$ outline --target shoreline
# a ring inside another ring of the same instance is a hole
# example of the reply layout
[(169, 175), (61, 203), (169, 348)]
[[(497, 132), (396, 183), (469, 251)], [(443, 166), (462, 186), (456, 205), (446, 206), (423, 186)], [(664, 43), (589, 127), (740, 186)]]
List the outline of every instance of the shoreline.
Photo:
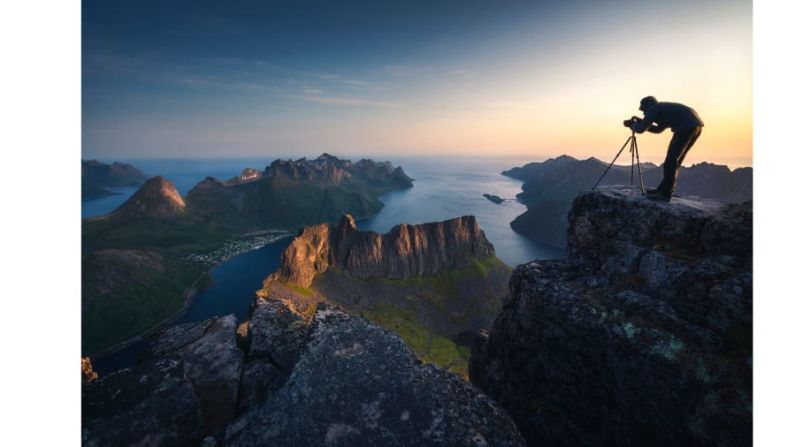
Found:
[(196, 287), (201, 280), (207, 276), (213, 267), (212, 266), (198, 276), (188, 288), (183, 293), (184, 302), (182, 306), (177, 312), (146, 330), (123, 341), (115, 345), (103, 349), (96, 353), (83, 356), (88, 357), (93, 361), (96, 361), (130, 346), (142, 340), (175, 321), (185, 314), (192, 304), (194, 298), (199, 291)]
[[(88, 357), (93, 361), (98, 361), (103, 358), (122, 350), (144, 339), (172, 323), (184, 315), (191, 306), (195, 296), (199, 291), (196, 287), (199, 282), (208, 275), (213, 268), (237, 256), (253, 251), (257, 250), (286, 238), (295, 236), (296, 232), (291, 230), (269, 229), (246, 232), (228, 243), (233, 243), (247, 238), (254, 237), (271, 233), (284, 233), (284, 236), (278, 237), (272, 241), (258, 247), (236, 253), (232, 256), (226, 257), (210, 264), (205, 264), (206, 270), (199, 275), (183, 293), (184, 300), (183, 305), (177, 312), (146, 330), (123, 341), (92, 354), (80, 354), (84, 357)], [(383, 201), (382, 206), (378, 211), (370, 215), (357, 218), (358, 219), (366, 219), (374, 217), (379, 214), (384, 207)], [(201, 265), (202, 261), (194, 261)]]
[[(253, 251), (257, 250), (291, 236), (295, 234), (286, 230), (276, 230), (274, 231), (284, 231), (286, 235), (278, 238), (261, 246), (247, 250), (242, 251), (224, 259), (220, 259), (216, 262), (209, 264), (204, 264), (206, 268), (183, 292), (183, 304), (180, 309), (173, 314), (149, 328), (140, 333), (109, 347), (102, 349), (95, 353), (89, 354), (81, 354), (81, 356), (88, 357), (93, 361), (97, 361), (101, 359), (124, 349), (144, 339), (177, 320), (185, 314), (191, 306), (195, 297), (200, 291), (197, 287), (200, 282), (209, 275), (212, 269), (221, 264), (237, 256)], [(263, 230), (245, 234), (231, 242), (261, 234), (266, 234), (274, 230)]]

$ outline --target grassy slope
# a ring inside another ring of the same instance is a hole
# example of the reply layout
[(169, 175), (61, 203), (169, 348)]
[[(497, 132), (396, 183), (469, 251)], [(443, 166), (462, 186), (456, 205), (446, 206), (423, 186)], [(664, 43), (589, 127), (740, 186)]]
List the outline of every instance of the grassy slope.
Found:
[(365, 317), (385, 328), (394, 331), (409, 345), (423, 362), (433, 363), (468, 380), (468, 366), (470, 354), (470, 348), (463, 346), (458, 346), (450, 339), (437, 334), (420, 322), (412, 310), (399, 308), (393, 305), (383, 304), (377, 306), (372, 310), (361, 312)]
[(193, 264), (172, 259), (165, 259), (165, 271), (161, 272), (151, 268), (139, 267), (133, 270), (128, 266), (119, 266), (130, 281), (121, 287), (115, 288), (107, 294), (94, 288), (96, 269), (89, 258), (83, 263), (84, 299), (89, 303), (82, 317), (82, 348), (84, 353), (89, 354), (111, 347), (127, 339), (154, 327), (180, 310), (184, 304), (184, 292), (202, 273), (201, 268)]
[[(490, 322), (498, 313), (502, 296), (506, 294), (511, 269), (495, 256), (476, 261), (470, 267), (448, 271), (436, 276), (418, 276), (403, 280), (376, 279), (368, 280), (357, 279), (337, 270), (320, 275), (313, 284), (313, 290), (325, 296), (331, 301), (351, 311), (359, 312), (370, 320), (400, 335), (415, 352), (422, 361), (433, 363), (468, 380), (469, 348), (455, 343), (449, 328), (453, 326), (458, 333), (470, 329), (472, 317), (481, 317)], [(338, 276), (337, 280), (345, 281), (365, 296), (371, 290), (372, 300), (353, 302), (329, 292), (331, 275)], [(442, 315), (445, 321), (437, 326), (428, 314)], [(474, 295), (463, 298), (471, 290)], [(462, 300), (468, 303), (461, 307)], [(449, 329), (443, 331), (442, 325)]]

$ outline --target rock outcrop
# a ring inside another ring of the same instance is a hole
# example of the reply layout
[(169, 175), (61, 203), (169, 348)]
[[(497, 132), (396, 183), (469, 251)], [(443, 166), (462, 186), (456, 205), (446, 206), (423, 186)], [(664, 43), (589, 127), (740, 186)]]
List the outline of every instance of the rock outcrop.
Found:
[(126, 201), (110, 214), (114, 219), (149, 218), (171, 218), (182, 216), (185, 212), (186, 205), (173, 183), (161, 176), (157, 176), (149, 179)]
[(93, 369), (90, 358), (88, 357), (81, 357), (81, 381), (83, 384), (88, 383), (97, 379), (98, 375)]
[[(543, 162), (534, 162), (502, 172), (503, 175), (523, 181), (522, 192), (517, 195), (518, 200), (526, 205), (528, 210), (511, 222), (511, 227), (516, 231), (534, 240), (562, 247), (566, 242), (567, 217), (572, 201), (580, 191), (590, 189), (607, 167), (607, 163), (593, 157), (583, 160), (563, 155)], [(701, 163), (681, 168), (677, 183), (676, 194), (739, 203), (752, 199), (752, 168), (741, 168), (730, 170), (727, 166), (708, 163)], [(630, 178), (630, 167), (614, 165), (602, 181), (601, 185), (627, 185)], [(646, 187), (656, 187), (662, 178), (662, 168), (650, 163), (644, 163), (642, 167)]]
[(752, 220), (750, 204), (733, 205), (692, 198), (676, 198), (670, 203), (651, 202), (625, 188), (612, 187), (580, 194), (572, 205), (569, 221), (567, 261), (537, 261), (516, 267), (511, 279), (510, 294), (489, 333), (476, 340), (470, 365), (470, 379), (507, 409), (528, 441), (548, 445), (747, 445), (751, 444)]
[(245, 168), (241, 173), (239, 177), (238, 177), (241, 182), (245, 182), (255, 180), (261, 178), (263, 172), (250, 168)]
[(466, 382), (433, 366), (420, 364), (414, 355), (396, 335), (338, 309), (321, 304), (308, 331), (306, 347), (287, 381), (259, 407), (243, 415), (228, 427), (224, 444), (230, 446), (277, 445), (367, 445), (390, 446), (418, 445), (481, 446), (489, 445), (520, 446), (525, 444), (511, 419), (492, 401)]
[(204, 433), (204, 423), (200, 405), (190, 382), (186, 377), (184, 364), (178, 359), (171, 357), (157, 359), (132, 369), (122, 369), (83, 386), (82, 405), (82, 431), (83, 445), (91, 447), (129, 445), (197, 445)]
[[(83, 385), (83, 444), (92, 446), (139, 445), (197, 445), (203, 440), (210, 445), (217, 441), (226, 446), (257, 445), (369, 445), (388, 446), (419, 445), (492, 445), (521, 446), (525, 443), (509, 416), (492, 400), (463, 380), (432, 365), (423, 365), (397, 335), (339, 309), (320, 304), (311, 318), (300, 315), (285, 303), (260, 299), (253, 305), (251, 319), (236, 330), (232, 316), (181, 325), (162, 331), (152, 345), (152, 358), (131, 369), (125, 369)], [(247, 349), (244, 362), (235, 342)], [(237, 401), (230, 419), (230, 398)]]
[(190, 381), (204, 416), (204, 425), (207, 431), (213, 433), (219, 431), (235, 416), (237, 409), (238, 394), (243, 366), (243, 353), (236, 345), (236, 318), (233, 314), (228, 316), (208, 320), (198, 323), (189, 323), (168, 328), (160, 332), (152, 344), (151, 351), (156, 357), (173, 356), (179, 358), (184, 365), (185, 377)]
[(445, 270), (470, 266), (474, 260), (494, 256), (494, 249), (479, 226), (474, 216), (464, 216), (446, 221), (415, 225), (401, 224), (394, 227), (389, 233), (381, 234), (370, 231), (358, 231), (352, 216), (344, 215), (336, 226), (322, 224), (305, 228), (283, 253), (281, 266), (272, 279), (279, 279), (305, 287), (311, 285), (313, 278), (333, 266), (341, 269), (360, 279), (376, 278), (403, 279), (415, 276), (438, 274)]

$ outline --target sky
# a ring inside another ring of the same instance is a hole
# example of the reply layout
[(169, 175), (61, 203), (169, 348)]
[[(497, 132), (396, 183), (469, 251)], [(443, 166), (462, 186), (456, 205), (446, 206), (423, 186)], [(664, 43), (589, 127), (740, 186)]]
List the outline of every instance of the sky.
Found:
[[(705, 123), (704, 134), (688, 156), (688, 162), (708, 161), (742, 167), (752, 163), (752, 8), (750, 0), (640, 2), (636, 1), (396, 1), (101, 1), (83, 1), (82, 66), (83, 157), (105, 159), (283, 156), (311, 156), (326, 152), (347, 156), (411, 156), (416, 155), (509, 157), (536, 160), (562, 154), (611, 160), (629, 134), (620, 122), (638, 112), (639, 99), (650, 94), (661, 100), (685, 103), (697, 110)], [(638, 136), (642, 161), (662, 162), (671, 133)]]

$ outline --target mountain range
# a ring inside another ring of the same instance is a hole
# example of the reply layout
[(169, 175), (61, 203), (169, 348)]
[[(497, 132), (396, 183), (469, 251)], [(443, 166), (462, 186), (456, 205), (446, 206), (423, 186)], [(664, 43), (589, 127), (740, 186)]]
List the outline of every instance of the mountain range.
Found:
[[(522, 192), (517, 195), (517, 199), (527, 206), (527, 211), (511, 222), (511, 228), (533, 240), (556, 246), (564, 247), (566, 240), (567, 216), (572, 201), (580, 191), (590, 190), (609, 164), (593, 157), (581, 160), (565, 155), (542, 162), (535, 162), (503, 171), (503, 175), (523, 181)], [(724, 165), (718, 165), (705, 162), (681, 168), (675, 194), (683, 196), (694, 196), (736, 203), (751, 200), (753, 192), (753, 168), (740, 168), (733, 170)], [(630, 180), (630, 167), (613, 165), (599, 185), (627, 185)], [(645, 187), (656, 187), (662, 178), (662, 168), (651, 163), (641, 164)], [(638, 175), (635, 171), (635, 183), (639, 184)]]
[[(303, 226), (336, 220), (344, 213), (365, 217), (375, 214), (384, 206), (377, 197), (386, 191), (412, 187), (412, 181), (400, 167), (394, 167), (391, 163), (362, 160), (356, 163), (325, 154), (314, 160), (276, 160), (262, 172), (248, 167), (236, 178), (221, 180), (209, 177), (196, 185), (183, 197), (171, 181), (161, 176), (151, 177), (127, 200), (110, 214), (83, 220), (84, 318), (95, 323), (84, 328), (84, 348), (88, 353), (113, 345), (131, 334), (143, 332), (182, 307), (183, 293), (196, 279), (196, 268), (184, 259), (192, 254), (209, 252), (236, 238), (268, 229), (295, 231)], [(127, 275), (125, 293), (113, 295), (112, 290), (103, 286), (107, 278)], [(160, 298), (166, 305), (152, 307), (148, 304), (163, 284), (174, 282)], [(108, 253), (115, 253), (114, 260), (136, 259), (142, 262), (115, 262), (99, 269)], [(123, 295), (125, 306), (102, 305), (119, 300)], [(147, 261), (163, 258), (157, 263)]]
[[(425, 337), (416, 319), (435, 307), (445, 311), (452, 320), (486, 298), (467, 301), (467, 268), (479, 273), (483, 262), (491, 258), (490, 245), (471, 216), (415, 226), (401, 225), (386, 234), (358, 231), (348, 215), (336, 225), (323, 224), (305, 228), (283, 255), (281, 268), (266, 279), (263, 290), (252, 301), (248, 317), (239, 323), (233, 314), (159, 330), (150, 343), (148, 356), (135, 366), (97, 377), (88, 359), (83, 359), (83, 442), (87, 445), (373, 445), (514, 446), (537, 445), (750, 445), (752, 441), (752, 206), (688, 197), (667, 203), (649, 201), (623, 186), (579, 193), (571, 206), (567, 229), (569, 254), (566, 260), (532, 261), (516, 267), (489, 331), (479, 331), (470, 338), (469, 383), (452, 373), (457, 369), (422, 356), (445, 340)], [(447, 271), (458, 288), (440, 302), (437, 294), (419, 295), (409, 289), (436, 288)], [(334, 274), (334, 299), (319, 295), (328, 273)], [(372, 306), (383, 301), (395, 307), (389, 313), (372, 312)], [(417, 313), (408, 312), (412, 303), (424, 303)]]

